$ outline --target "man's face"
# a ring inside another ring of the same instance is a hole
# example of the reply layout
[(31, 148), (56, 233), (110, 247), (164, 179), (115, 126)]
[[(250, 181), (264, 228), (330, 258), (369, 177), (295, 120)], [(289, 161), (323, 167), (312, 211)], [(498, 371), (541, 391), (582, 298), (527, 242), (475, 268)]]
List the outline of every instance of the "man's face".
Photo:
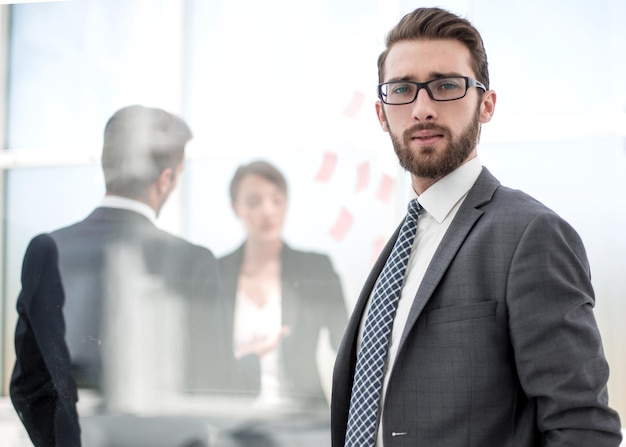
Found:
[[(492, 90), (481, 95), (482, 90), (471, 86), (464, 98), (452, 101), (439, 102), (431, 99), (425, 89), (420, 90), (415, 102), (404, 105), (387, 105), (378, 100), (376, 107), (379, 120), (383, 129), (389, 133), (401, 165), (415, 177), (431, 179), (438, 179), (446, 175), (476, 155), (476, 148), (481, 123), (488, 122), (492, 116), (495, 104), (495, 94)], [(412, 40), (399, 42), (392, 46), (384, 65), (384, 82), (402, 80), (425, 82), (444, 76), (463, 76), (476, 77), (471, 67), (470, 51), (461, 43), (455, 40)]]

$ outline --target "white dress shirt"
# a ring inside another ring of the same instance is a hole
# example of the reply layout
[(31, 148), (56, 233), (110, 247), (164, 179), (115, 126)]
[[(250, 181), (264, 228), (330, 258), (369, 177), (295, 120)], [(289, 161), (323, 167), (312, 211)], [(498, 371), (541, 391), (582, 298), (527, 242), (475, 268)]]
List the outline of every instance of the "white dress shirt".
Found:
[(155, 210), (145, 203), (132, 199), (124, 197), (111, 195), (106, 195), (102, 200), (99, 207), (113, 208), (131, 210), (147, 217), (150, 221), (156, 225), (156, 220), (157, 218)]
[[(268, 302), (262, 305), (255, 303), (242, 291), (237, 292), (234, 317), (234, 344), (235, 352), (239, 349), (264, 339), (273, 338), (280, 332), (282, 325), (282, 295), (279, 288), (269, 298)], [(280, 348), (277, 346), (260, 357), (261, 381), (261, 386), (259, 394), (254, 404), (260, 408), (270, 408), (284, 403), (284, 394), (281, 389), (283, 380), (281, 364)]]

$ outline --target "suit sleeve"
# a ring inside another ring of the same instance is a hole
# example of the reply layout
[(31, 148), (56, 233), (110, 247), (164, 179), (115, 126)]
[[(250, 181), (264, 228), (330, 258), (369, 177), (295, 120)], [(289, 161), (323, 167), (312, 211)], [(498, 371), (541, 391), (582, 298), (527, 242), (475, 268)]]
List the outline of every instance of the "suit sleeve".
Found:
[(33, 239), (27, 248), (22, 267), (22, 288), (17, 302), (18, 320), (15, 332), (16, 361), (10, 385), (11, 400), (35, 447), (62, 446), (67, 447), (80, 446), (80, 431), (76, 409), (77, 395), (76, 385), (71, 375), (69, 352), (65, 340), (65, 324), (63, 314), (64, 294), (58, 267), (58, 253), (55, 242), (47, 235), (40, 235)]
[(519, 378), (527, 398), (537, 400), (537, 427), (543, 434), (543, 446), (550, 447), (577, 445), (594, 446), (619, 446), (621, 438), (619, 417), (608, 405), (607, 384), (609, 369), (604, 356), (600, 334), (593, 314), (594, 298), (588, 263), (583, 245), (579, 237), (569, 225), (553, 214), (544, 214), (533, 219), (527, 227), (517, 247), (509, 275), (507, 297), (509, 313), (509, 324)]

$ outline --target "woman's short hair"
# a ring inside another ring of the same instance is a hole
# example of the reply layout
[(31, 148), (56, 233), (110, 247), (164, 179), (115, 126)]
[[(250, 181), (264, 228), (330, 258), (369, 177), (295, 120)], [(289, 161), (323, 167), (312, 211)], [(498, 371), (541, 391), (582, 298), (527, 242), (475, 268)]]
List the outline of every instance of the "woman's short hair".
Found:
[(273, 184), (282, 192), (287, 196), (288, 190), (287, 183), (284, 176), (275, 166), (268, 162), (263, 160), (257, 160), (240, 166), (236, 171), (230, 183), (230, 188), (229, 188), (231, 203), (235, 203), (239, 190), (240, 184), (245, 177), (249, 175), (257, 175), (267, 180)]

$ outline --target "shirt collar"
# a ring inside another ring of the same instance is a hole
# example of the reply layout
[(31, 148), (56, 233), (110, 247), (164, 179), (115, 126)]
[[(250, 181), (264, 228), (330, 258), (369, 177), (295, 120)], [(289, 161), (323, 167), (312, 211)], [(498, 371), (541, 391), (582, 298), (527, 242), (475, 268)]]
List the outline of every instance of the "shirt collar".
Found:
[(124, 197), (111, 195), (106, 195), (102, 200), (100, 206), (110, 208), (123, 209), (133, 211), (146, 217), (154, 224), (156, 224), (156, 212), (151, 207), (144, 203), (136, 200)]
[(417, 197), (420, 204), (438, 223), (442, 223), (457, 203), (468, 193), (480, 174), (482, 169), (482, 165), (478, 157), (477, 156), (465, 163), (449, 174), (439, 180)]

